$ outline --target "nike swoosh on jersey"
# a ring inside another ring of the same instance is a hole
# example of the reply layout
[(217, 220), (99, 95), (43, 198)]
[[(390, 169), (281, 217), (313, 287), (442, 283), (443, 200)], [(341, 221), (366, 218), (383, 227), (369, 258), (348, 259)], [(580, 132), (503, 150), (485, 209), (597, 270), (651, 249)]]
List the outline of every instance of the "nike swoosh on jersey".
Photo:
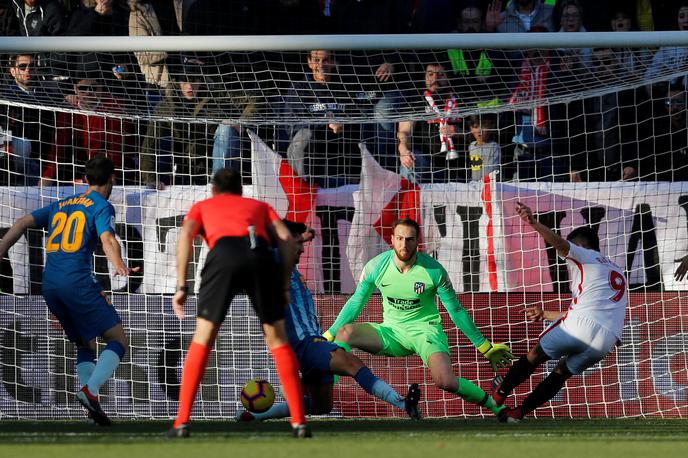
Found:
[(387, 287), (391, 285), (392, 284), (384, 284), (382, 282), (380, 286), (383, 287)]

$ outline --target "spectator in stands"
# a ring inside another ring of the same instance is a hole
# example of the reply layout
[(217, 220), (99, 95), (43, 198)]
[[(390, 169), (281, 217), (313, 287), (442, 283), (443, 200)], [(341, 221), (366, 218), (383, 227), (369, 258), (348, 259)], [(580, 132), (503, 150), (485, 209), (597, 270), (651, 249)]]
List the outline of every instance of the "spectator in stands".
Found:
[(11, 173), (9, 183), (20, 185), (36, 185), (40, 176), (39, 160), (47, 156), (53, 140), (55, 123), (54, 112), (48, 109), (27, 108), (21, 104), (36, 105), (55, 105), (58, 95), (56, 91), (50, 89), (45, 82), (40, 81), (37, 77), (34, 56), (29, 54), (18, 54), (10, 57), (9, 64), (9, 72), (14, 82), (5, 87), (2, 97), (7, 100), (18, 103), (9, 105), (6, 110), (1, 110), (0, 123), (0, 130), (4, 136), (9, 137), (11, 148)]
[[(505, 53), (496, 50), (478, 49), (449, 49), (448, 57), (451, 68), (451, 80), (458, 94), (476, 94), (475, 100), (461, 101), (469, 105), (474, 103), (479, 107), (497, 106), (502, 103), (501, 98), (506, 98), (507, 89), (515, 76), (512, 67)], [(470, 2), (461, 9), (458, 24), (458, 33), (479, 33), (484, 31), (483, 14), (477, 3)]]
[(506, 33), (528, 32), (535, 26), (543, 27), (547, 31), (555, 31), (552, 17), (556, 0), (513, 0), (507, 3), (506, 11), (502, 11), (502, 0), (494, 0), (489, 4), (486, 15), (486, 28), (488, 32), (492, 32), (496, 31)]
[[(658, 50), (653, 59), (645, 74), (646, 86), (651, 96), (658, 95), (663, 91), (662, 83), (659, 86), (657, 94), (653, 94), (651, 85), (656, 83), (656, 80), (664, 75), (668, 76), (680, 72), (685, 72), (688, 64), (688, 47), (663, 47)], [(681, 1), (676, 10), (676, 23), (679, 30), (684, 31), (688, 30), (688, 1)]]
[(640, 92), (634, 89), (623, 89), (623, 83), (629, 77), (621, 63), (617, 60), (615, 51), (609, 48), (598, 48), (593, 51), (592, 68), (595, 77), (606, 87), (619, 86), (618, 90), (599, 96), (591, 97), (585, 101), (585, 123), (587, 146), (573, 153), (571, 160), (571, 182), (590, 181), (615, 181), (623, 178), (623, 164), (637, 156), (638, 123), (636, 119), (636, 105), (641, 105)]
[(250, 167), (250, 147), (242, 147), (242, 134), (244, 128), (233, 120), (238, 120), (243, 123), (250, 122), (257, 112), (256, 96), (247, 94), (240, 88), (232, 88), (221, 94), (223, 111), (227, 113), (232, 121), (226, 121), (220, 124), (215, 131), (212, 155), (212, 174), (223, 168), (231, 168), (241, 173), (245, 182), (251, 172)]
[(26, 103), (41, 105), (51, 105), (56, 106), (63, 105), (63, 101), (57, 92), (55, 87), (40, 78), (39, 71), (36, 65), (36, 60), (34, 55), (30, 54), (18, 54), (10, 56), (9, 61), (8, 73), (14, 81), (3, 88), (5, 97), (15, 101)]
[(675, 26), (674, 8), (676, 4), (676, 0), (636, 0), (632, 1), (626, 0), (613, 0), (611, 5), (612, 9), (624, 8), (627, 11), (632, 21), (640, 31), (650, 31), (673, 30)]
[(64, 11), (60, 3), (56, 0), (8, 0), (12, 3), (6, 12), (3, 21), (5, 35), (36, 36), (58, 36), (64, 33), (66, 24)]
[[(283, 114), (286, 120), (297, 118), (308, 118), (313, 122), (292, 126), (287, 135), (291, 140), (287, 153), (288, 159), (299, 175), (309, 178), (324, 187), (334, 187), (358, 181), (360, 168), (360, 153), (357, 145), (360, 141), (374, 137), (375, 127), (373, 121), (381, 121), (393, 111), (392, 95), (380, 89), (379, 85), (370, 83), (365, 86), (354, 69), (342, 70), (331, 51), (325, 50), (313, 50), (308, 53), (307, 62), (309, 70), (302, 81), (294, 81), (286, 97)], [(341, 124), (336, 118), (352, 117), (362, 120), (362, 124)], [(393, 136), (393, 127), (380, 126), (381, 131), (385, 129)], [(369, 77), (373, 78), (372, 69), (368, 66), (370, 73)], [(384, 160), (385, 156), (378, 156), (377, 160)], [(371, 146), (371, 153), (377, 150)]]
[(66, 181), (74, 180), (80, 182), (83, 175), (83, 166), (92, 156), (103, 153), (114, 162), (117, 173), (118, 183), (131, 184), (135, 181), (130, 171), (137, 170), (136, 145), (136, 132), (132, 123), (120, 116), (124, 114), (123, 101), (115, 98), (106, 90), (102, 81), (81, 77), (74, 85), (74, 93), (65, 97), (68, 102), (79, 113), (63, 112), (57, 114), (57, 123), (55, 147), (46, 161), (42, 176), (44, 185), (54, 184), (53, 180)]
[[(172, 2), (152, 0), (128, 0), (128, 5), (130, 9), (128, 24), (129, 36), (145, 36), (178, 35), (181, 22), (181, 0)], [(161, 91), (172, 84), (166, 60), (168, 56), (168, 52), (138, 52), (134, 53), (145, 82), (144, 90), (149, 114), (153, 112), (157, 104), (161, 99)], [(161, 19), (159, 19), (156, 7), (161, 10)]]
[(496, 117), (493, 115), (474, 115), (469, 118), (470, 133), (474, 139), (469, 146), (469, 154), (471, 174), (471, 181), (482, 181), (484, 177), (488, 175), (495, 170), (499, 170), (501, 161), (501, 149), (498, 143), (494, 139), (496, 123)]
[[(561, 27), (558, 32), (585, 32), (587, 31), (583, 25), (583, 10), (578, 0), (564, 0), (561, 4)], [(559, 50), (560, 60), (560, 65), (566, 65), (567, 67), (580, 66), (589, 67), (591, 63), (592, 48), (581, 48), (573, 50)]]
[(636, 170), (627, 170), (626, 173), (632, 177), (647, 181), (685, 181), (688, 174), (688, 119), (687, 110), (688, 100), (686, 90), (681, 81), (675, 80), (669, 87), (665, 97), (660, 100), (659, 113), (654, 116), (652, 135), (647, 135), (641, 142), (635, 167), (630, 166)]
[[(548, 50), (540, 49), (532, 49), (527, 51), (525, 58), (522, 63), (518, 82), (508, 103), (517, 106), (516, 133), (512, 141), (517, 145), (514, 154), (517, 170), (516, 179), (521, 180), (544, 179), (551, 180), (560, 175), (563, 164), (559, 161), (553, 161), (552, 154), (552, 128), (549, 107), (545, 105), (545, 100), (548, 95), (550, 81), (552, 70), (552, 59)], [(543, 31), (544, 29), (535, 28), (534, 31)]]
[[(630, 77), (634, 77), (645, 72), (647, 65), (652, 61), (652, 55), (648, 49), (626, 48), (617, 48), (612, 51), (621, 69)], [(625, 32), (635, 30), (632, 18), (630, 14), (626, 9), (620, 7), (613, 9), (610, 18), (610, 25), (611, 31), (618, 32)]]
[(208, 91), (204, 65), (193, 59), (182, 59), (182, 62), (172, 67), (171, 75), (175, 83), (166, 89), (163, 99), (156, 108), (155, 115), (159, 120), (150, 121), (142, 146), (140, 164), (143, 184), (161, 189), (170, 184), (189, 185), (204, 185), (208, 183), (210, 168), (209, 161), (212, 156), (213, 137), (215, 132), (215, 124), (200, 122), (184, 122), (181, 118), (194, 119), (220, 119), (228, 117), (218, 104), (219, 100), (215, 99)]
[[(66, 35), (75, 36), (129, 36), (129, 23), (130, 9), (127, 5), (125, 0), (81, 0), (79, 7), (72, 12), (67, 29)], [(102, 81), (105, 86), (124, 100), (134, 97), (138, 97), (138, 93), (126, 94), (125, 77), (134, 77), (133, 67), (134, 57), (132, 53), (120, 53), (88, 52), (70, 56), (72, 69), (78, 74), (86, 75), (90, 78)], [(132, 88), (138, 89), (137, 84), (131, 84)]]
[(628, 11), (622, 8), (616, 8), (612, 13), (610, 17), (610, 27), (611, 31), (618, 32), (627, 32), (633, 30), (633, 23), (632, 18)]
[(121, 1), (113, 0), (81, 0), (81, 6), (73, 11), (70, 18), (67, 30), (67, 35), (74, 36), (123, 36), (128, 35), (128, 10)]
[(459, 156), (455, 143), (457, 136), (457, 126), (460, 121), (454, 113), (457, 102), (457, 98), (449, 83), (444, 66), (438, 62), (426, 64), (425, 71), (425, 85), (422, 91), (414, 97), (418, 100), (422, 100), (427, 114), (435, 114), (439, 116), (432, 122), (403, 121), (399, 123), (397, 132), (398, 146), (401, 168), (401, 175), (414, 182), (418, 183), (439, 182), (447, 179), (447, 169), (451, 162), (453, 170), (457, 168), (457, 160)]

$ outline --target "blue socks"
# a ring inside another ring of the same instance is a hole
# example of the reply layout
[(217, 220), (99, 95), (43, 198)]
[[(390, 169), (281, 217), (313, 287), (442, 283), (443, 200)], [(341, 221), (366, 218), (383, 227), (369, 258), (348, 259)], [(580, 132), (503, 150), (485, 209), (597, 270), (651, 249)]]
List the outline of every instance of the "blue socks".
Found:
[(96, 366), (95, 361), (95, 352), (89, 348), (83, 347), (78, 347), (77, 350), (76, 367), (76, 371), (79, 384), (79, 388), (85, 386), (90, 378)]
[(404, 398), (397, 393), (390, 385), (375, 376), (368, 367), (364, 366), (357, 373), (354, 378), (363, 389), (370, 394), (400, 409), (405, 409), (405, 403)]
[(102, 385), (113, 375), (125, 353), (125, 348), (120, 342), (114, 341), (110, 341), (106, 346), (104, 350), (100, 355), (93, 371), (87, 383), (88, 390), (92, 395), (97, 396)]

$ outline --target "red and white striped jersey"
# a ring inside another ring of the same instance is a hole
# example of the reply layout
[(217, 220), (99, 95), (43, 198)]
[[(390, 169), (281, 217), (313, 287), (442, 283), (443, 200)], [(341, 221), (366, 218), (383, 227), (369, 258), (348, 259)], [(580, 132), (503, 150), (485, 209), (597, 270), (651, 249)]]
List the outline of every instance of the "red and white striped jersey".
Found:
[(565, 259), (568, 267), (571, 281), (572, 301), (566, 316), (575, 316), (586, 317), (598, 323), (620, 337), (622, 332), (628, 299), (626, 279), (621, 268), (597, 251), (581, 247), (569, 242), (570, 250)]

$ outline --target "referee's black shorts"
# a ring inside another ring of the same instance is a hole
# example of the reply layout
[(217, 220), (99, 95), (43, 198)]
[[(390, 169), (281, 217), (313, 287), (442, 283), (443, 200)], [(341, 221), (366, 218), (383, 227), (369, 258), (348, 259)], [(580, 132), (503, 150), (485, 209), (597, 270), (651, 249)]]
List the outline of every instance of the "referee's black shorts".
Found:
[(225, 237), (220, 239), (209, 253), (201, 273), (201, 283), (198, 299), (197, 316), (220, 325), (224, 320), (231, 302), (235, 295), (245, 292), (249, 297), (253, 307), (261, 323), (269, 324), (285, 318), (286, 304), (284, 277), (281, 267), (277, 263), (273, 250), (265, 243), (261, 243), (257, 248), (251, 249), (248, 238), (240, 237)]

